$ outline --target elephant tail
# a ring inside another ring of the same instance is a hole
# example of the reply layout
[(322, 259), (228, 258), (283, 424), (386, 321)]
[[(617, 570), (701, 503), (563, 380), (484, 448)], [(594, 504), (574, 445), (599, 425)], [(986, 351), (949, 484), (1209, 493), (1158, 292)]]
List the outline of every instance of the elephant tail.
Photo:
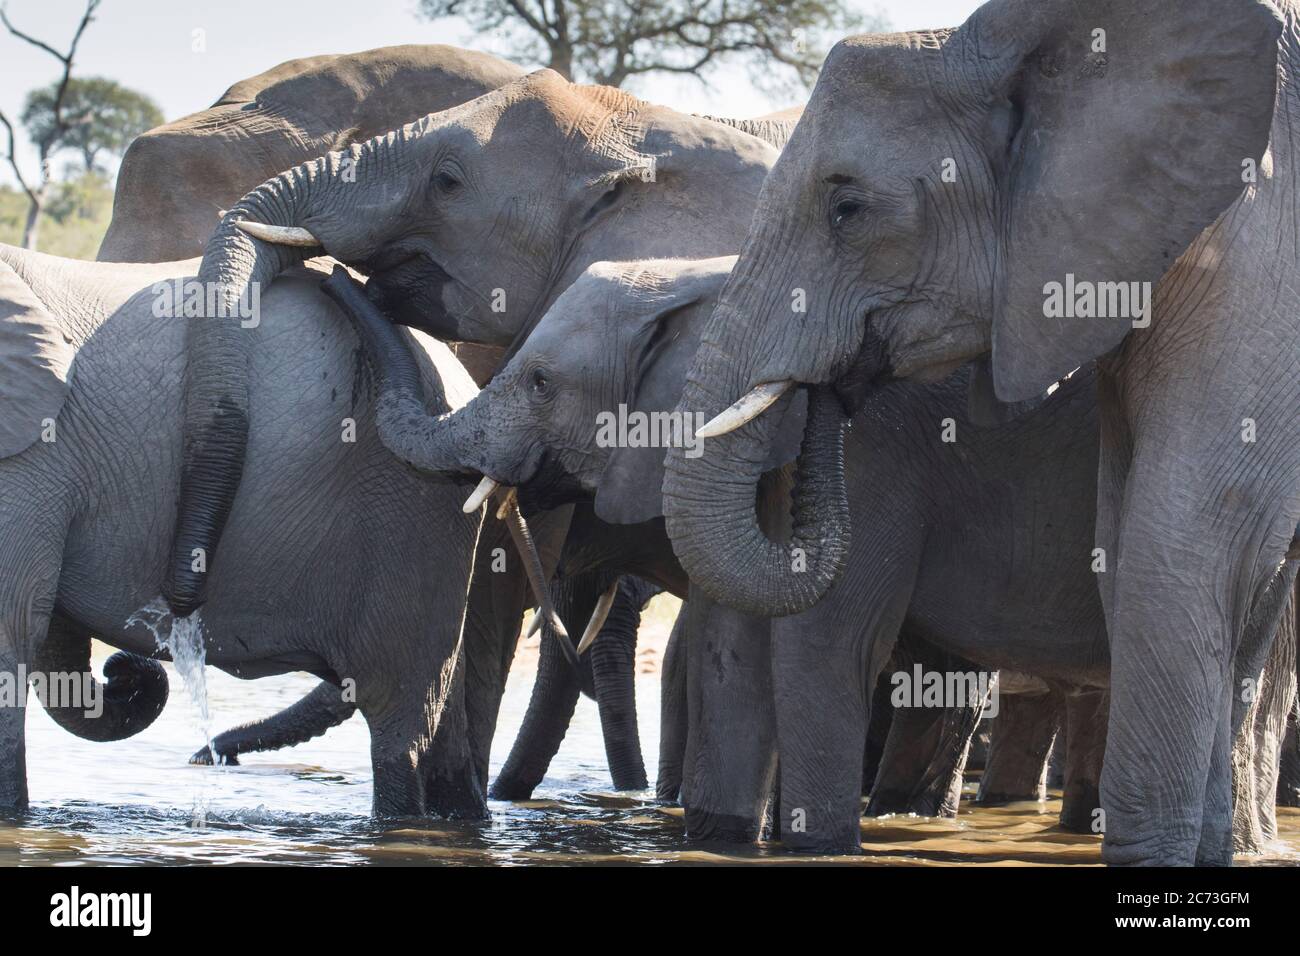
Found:
[(149, 727), (163, 710), (169, 695), (168, 677), (161, 664), (148, 658), (124, 652), (115, 653), (104, 664), (104, 682), (97, 680), (90, 669), (90, 633), (56, 613), (51, 620), (47, 637), (36, 659), (34, 671), (41, 677), (35, 685), (38, 697), (53, 720), (64, 729), (80, 738), (100, 742), (116, 741), (130, 737)]

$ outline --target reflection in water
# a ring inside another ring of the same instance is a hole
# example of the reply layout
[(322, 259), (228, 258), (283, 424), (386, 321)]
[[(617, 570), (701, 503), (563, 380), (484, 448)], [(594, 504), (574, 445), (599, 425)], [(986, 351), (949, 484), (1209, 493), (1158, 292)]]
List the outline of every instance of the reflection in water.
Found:
[[(534, 802), (493, 804), (491, 821), (470, 823), (417, 819), (379, 823), (369, 819), (371, 788), (366, 724), (358, 716), (318, 739), (290, 750), (247, 757), (240, 767), (197, 767), (186, 764), (202, 738), (180, 682), (171, 668), (173, 703), (151, 728), (129, 740), (104, 745), (83, 741), (60, 730), (34, 705), (27, 721), (29, 781), (33, 810), (21, 823), (0, 822), (0, 865), (210, 863), (255, 862), (418, 865), (439, 863), (480, 864), (739, 862), (791, 865), (828, 859), (790, 856), (776, 847), (684, 846), (680, 809), (656, 806), (652, 790), (633, 794), (611, 794), (593, 701), (582, 699), (573, 725)], [(985, 809), (966, 803), (957, 821), (938, 821), (899, 817), (862, 821), (863, 856), (837, 858), (852, 865), (1009, 864), (1099, 864), (1099, 838), (1062, 833), (1054, 827), (1059, 800)], [(207, 675), (211, 720), (218, 730), (291, 704), (314, 687), (316, 679), (300, 675), (244, 683), (211, 668)], [(493, 752), (493, 773), (499, 768), (521, 722), (534, 674), (517, 666), (508, 686)], [(641, 674), (637, 686), (643, 745), (652, 774), (658, 745), (658, 676)], [(1284, 839), (1267, 857), (1242, 863), (1300, 864), (1300, 809), (1279, 812)], [(205, 825), (195, 826), (195, 809), (206, 804)]]

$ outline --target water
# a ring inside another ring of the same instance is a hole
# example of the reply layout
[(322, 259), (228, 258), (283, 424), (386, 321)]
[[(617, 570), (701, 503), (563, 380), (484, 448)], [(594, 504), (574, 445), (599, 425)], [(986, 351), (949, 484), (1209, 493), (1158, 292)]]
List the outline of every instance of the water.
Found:
[[(0, 865), (299, 863), (420, 865), (433, 863), (482, 864), (745, 862), (796, 866), (809, 860), (764, 847), (685, 846), (680, 809), (656, 806), (652, 790), (633, 794), (611, 793), (594, 703), (584, 698), (558, 756), (532, 802), (491, 804), (491, 821), (466, 823), (417, 819), (376, 823), (369, 818), (371, 787), (366, 726), (359, 715), (320, 738), (290, 750), (245, 756), (242, 767), (191, 767), (186, 761), (205, 742), (177, 671), (170, 665), (172, 701), (152, 727), (128, 740), (103, 745), (84, 741), (63, 732), (34, 703), (27, 720), (29, 786), (33, 810), (20, 826), (0, 822)], [(932, 865), (941, 863), (1097, 865), (1100, 839), (1056, 831), (1059, 799), (998, 808), (974, 808), (968, 801), (955, 822), (899, 817), (862, 821), (863, 856), (837, 858), (849, 865)], [(299, 674), (245, 683), (211, 668), (206, 673), (209, 720), (217, 730), (270, 713), (297, 700), (317, 684), (314, 678)], [(508, 683), (492, 757), (493, 773), (499, 768), (522, 720), (533, 678), (532, 658), (522, 653)], [(643, 745), (652, 778), (658, 743), (658, 675), (648, 659), (636, 684)], [(1280, 812), (1283, 840), (1269, 855), (1242, 863), (1300, 865), (1300, 809)], [(202, 826), (195, 826), (195, 806), (203, 807)], [(110, 651), (96, 645), (96, 664)]]

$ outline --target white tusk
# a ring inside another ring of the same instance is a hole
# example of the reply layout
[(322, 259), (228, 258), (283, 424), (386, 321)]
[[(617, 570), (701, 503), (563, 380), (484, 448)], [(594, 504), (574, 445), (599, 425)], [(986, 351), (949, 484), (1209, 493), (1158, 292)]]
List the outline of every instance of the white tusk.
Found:
[(742, 426), (757, 417), (795, 384), (793, 380), (765, 383), (756, 387), (727, 409), (718, 415), (695, 433), (698, 438), (712, 438), (726, 434)]
[(525, 635), (525, 639), (532, 638), (541, 628), (545, 617), (540, 607), (532, 616), (529, 626)]
[(489, 477), (484, 476), (466, 501), (463, 506), (463, 513), (472, 514), (481, 508), (490, 495), (497, 489), (499, 483)]
[(306, 229), (299, 227), (278, 226), (265, 224), (247, 220), (237, 220), (234, 224), (237, 228), (254, 237), (271, 243), (299, 247), (318, 247), (322, 244)]
[(577, 646), (578, 655), (583, 654), (594, 642), (605, 624), (617, 594), (619, 583), (619, 579), (614, 581), (598, 600), (590, 620)]

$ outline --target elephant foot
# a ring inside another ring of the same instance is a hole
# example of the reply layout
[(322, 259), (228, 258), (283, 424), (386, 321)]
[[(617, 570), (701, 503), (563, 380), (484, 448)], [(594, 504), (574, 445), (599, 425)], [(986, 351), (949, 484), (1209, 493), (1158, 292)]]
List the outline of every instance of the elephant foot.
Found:
[(520, 780), (503, 776), (499, 776), (491, 785), (489, 789), (489, 797), (494, 800), (509, 801), (523, 801), (531, 799), (534, 787)]
[(738, 843), (752, 843), (758, 840), (758, 823), (752, 818), (747, 816), (699, 810), (686, 807), (684, 815), (687, 839), (693, 841), (718, 841)]
[(427, 814), (448, 819), (469, 820), (487, 820), (490, 815), (480, 787), (476, 779), (466, 783), (448, 780), (436, 780), (431, 783), (426, 793)]
[(188, 764), (193, 765), (211, 766), (215, 763), (228, 766), (239, 766), (240, 762), (236, 754), (223, 754), (218, 752), (215, 762), (211, 750), (208, 746), (204, 746), (189, 758)]
[(657, 782), (655, 800), (659, 803), (670, 805), (677, 805), (680, 801), (681, 781), (678, 779), (671, 781), (662, 781)]
[(1069, 789), (1064, 793), (1059, 823), (1060, 827), (1067, 832), (1084, 834), (1095, 832), (1094, 827), (1100, 802), (1099, 792), (1096, 786), (1082, 786)]
[(831, 855), (835, 856), (854, 855), (861, 855), (863, 851), (860, 842), (860, 832), (855, 824), (851, 835), (846, 832), (839, 835), (800, 833), (788, 831), (782, 833), (781, 844), (786, 851), (802, 855)]
[(909, 805), (910, 795), (907, 791), (886, 789), (873, 791), (870, 796), (865, 812), (868, 817), (876, 817), (899, 813), (907, 813), (911, 812)]

